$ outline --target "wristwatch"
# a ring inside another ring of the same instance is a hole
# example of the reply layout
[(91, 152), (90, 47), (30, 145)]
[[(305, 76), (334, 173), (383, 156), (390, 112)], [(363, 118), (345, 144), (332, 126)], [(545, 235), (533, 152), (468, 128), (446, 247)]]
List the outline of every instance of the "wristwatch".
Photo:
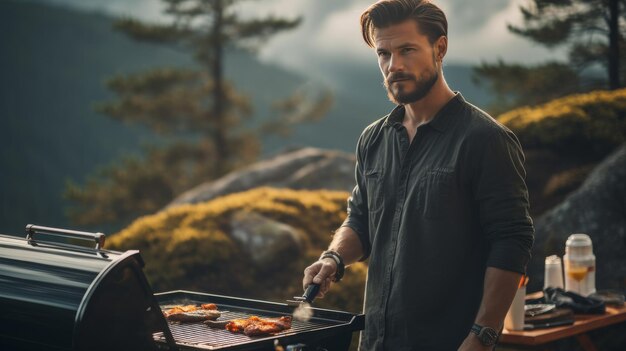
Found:
[(484, 346), (491, 346), (495, 345), (499, 337), (499, 333), (494, 329), (489, 327), (483, 326), (476, 324), (474, 324), (471, 329), (471, 333), (472, 332), (477, 335), (478, 338)]

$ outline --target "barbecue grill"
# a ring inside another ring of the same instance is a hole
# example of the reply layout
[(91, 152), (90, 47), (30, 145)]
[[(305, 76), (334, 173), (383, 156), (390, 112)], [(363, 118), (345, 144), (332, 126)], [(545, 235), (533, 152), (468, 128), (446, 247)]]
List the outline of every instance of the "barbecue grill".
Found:
[[(273, 350), (275, 340), (281, 345), (306, 344), (308, 350), (326, 349), (331, 350), (345, 350), (349, 348), (353, 330), (362, 330), (364, 325), (364, 316), (343, 312), (323, 309), (313, 308), (313, 317), (308, 321), (293, 320), (291, 329), (266, 337), (249, 337), (242, 334), (235, 334), (223, 329), (212, 329), (202, 324), (182, 324), (170, 323), (170, 328), (175, 340), (181, 348), (217, 350)], [(253, 315), (263, 317), (274, 317), (289, 315), (293, 312), (293, 307), (286, 304), (216, 295), (185, 291), (175, 291), (155, 294), (161, 306), (180, 304), (190, 304), (215, 303), (220, 310), (227, 311), (217, 320), (226, 320), (238, 318), (246, 318)], [(165, 342), (164, 334), (156, 333), (154, 338)]]
[[(223, 313), (219, 320), (225, 320), (252, 316), (271, 317), (290, 315), (294, 308), (286, 304), (186, 291), (173, 291), (154, 294), (143, 272), (144, 263), (138, 251), (117, 252), (103, 249), (105, 237), (100, 233), (92, 233), (28, 225), (26, 239), (0, 234), (0, 350), (259, 350), (274, 350), (275, 342), (292, 350), (348, 350), (352, 333), (364, 327), (364, 315), (345, 312), (312, 308), (313, 316), (308, 322), (293, 320), (292, 328), (270, 336), (250, 337), (220, 329), (213, 329), (201, 323), (175, 323), (166, 321), (160, 310), (170, 305), (215, 303)], [(92, 242), (94, 247), (84, 247), (76, 242), (83, 240)]]

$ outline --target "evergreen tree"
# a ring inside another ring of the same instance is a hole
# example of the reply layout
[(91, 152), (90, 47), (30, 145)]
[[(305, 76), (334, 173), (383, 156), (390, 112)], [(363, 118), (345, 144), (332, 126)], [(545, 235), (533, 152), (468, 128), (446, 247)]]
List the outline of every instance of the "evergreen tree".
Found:
[[(570, 61), (563, 63), (553, 62), (523, 68), (527, 71), (526, 78), (516, 87), (512, 86), (509, 92), (513, 97), (508, 106), (543, 102), (555, 97), (562, 96), (570, 93), (606, 87), (613, 89), (619, 88), (626, 77), (626, 70), (620, 68), (626, 60), (620, 53), (625, 44), (623, 32), (625, 27), (626, 14), (624, 10), (626, 5), (626, 0), (530, 0), (526, 6), (521, 6), (520, 10), (523, 16), (523, 26), (508, 25), (509, 31), (550, 48), (561, 46), (567, 47)], [(475, 69), (476, 81), (489, 81), (488, 85), (495, 91), (501, 93), (497, 88), (507, 84), (502, 81), (510, 78), (505, 74), (523, 66), (517, 65), (510, 65), (501, 61), (495, 64), (483, 63)], [(550, 80), (552, 94), (546, 95), (539, 101), (535, 101), (539, 84)], [(591, 79), (589, 74), (585, 74), (589, 69), (599, 66), (605, 67), (607, 72), (604, 79)]]
[(316, 105), (305, 111), (289, 102), (303, 97), (298, 95), (286, 99), (277, 109), (278, 116), (255, 130), (245, 126), (244, 120), (251, 116), (252, 110), (248, 97), (238, 92), (223, 75), (225, 50), (232, 49), (254, 51), (274, 34), (295, 28), (301, 20), (274, 17), (244, 19), (237, 15), (237, 6), (246, 0), (161, 0), (166, 4), (165, 12), (172, 21), (166, 24), (151, 24), (128, 18), (116, 22), (116, 28), (138, 41), (166, 44), (192, 53), (197, 65), (195, 69), (164, 68), (112, 78), (107, 86), (118, 96), (118, 100), (98, 106), (100, 111), (116, 120), (144, 125), (164, 137), (158, 146), (149, 146), (144, 158), (129, 157), (119, 164), (106, 167), (89, 177), (84, 186), (69, 181), (65, 196), (76, 205), (68, 209), (68, 215), (74, 223), (84, 225), (115, 223), (117, 227), (140, 215), (156, 211), (182, 192), (206, 180), (216, 178), (258, 157), (260, 146), (259, 136), (264, 133), (288, 134), (292, 124), (316, 119), (325, 114), (332, 101), (330, 94), (324, 94)]
[(489, 87), (495, 96), (493, 105), (489, 107), (490, 112), (495, 115), (505, 112), (514, 107), (524, 105), (534, 105), (566, 95), (584, 91), (584, 86), (577, 73), (568, 65), (554, 61), (532, 66), (526, 66), (519, 64), (509, 64), (499, 59), (496, 63), (483, 63), (479, 66), (474, 68), (474, 75), (473, 79), (475, 83), (480, 84), (489, 81)]

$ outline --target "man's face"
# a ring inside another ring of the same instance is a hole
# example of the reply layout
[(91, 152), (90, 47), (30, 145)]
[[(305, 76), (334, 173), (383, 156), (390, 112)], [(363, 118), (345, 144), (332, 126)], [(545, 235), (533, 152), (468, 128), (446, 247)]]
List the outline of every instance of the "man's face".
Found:
[(388, 92), (389, 99), (395, 104), (407, 104), (418, 101), (427, 95), (439, 78), (439, 71), (436, 58), (435, 46), (430, 43), (427, 36), (420, 32), (414, 20), (408, 20), (398, 24), (376, 30), (374, 35), (379, 66), (384, 78), (384, 85)]

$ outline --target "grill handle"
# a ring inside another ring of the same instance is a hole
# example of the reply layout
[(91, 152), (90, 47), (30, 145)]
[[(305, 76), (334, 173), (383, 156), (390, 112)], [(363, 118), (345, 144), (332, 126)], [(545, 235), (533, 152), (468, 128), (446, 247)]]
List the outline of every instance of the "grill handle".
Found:
[(35, 234), (41, 234), (76, 239), (87, 240), (95, 242), (95, 250), (100, 250), (104, 248), (106, 235), (99, 232), (95, 233), (56, 228), (34, 225), (29, 223), (26, 227), (26, 238), (30, 244), (31, 243), (35, 242), (34, 237)]

